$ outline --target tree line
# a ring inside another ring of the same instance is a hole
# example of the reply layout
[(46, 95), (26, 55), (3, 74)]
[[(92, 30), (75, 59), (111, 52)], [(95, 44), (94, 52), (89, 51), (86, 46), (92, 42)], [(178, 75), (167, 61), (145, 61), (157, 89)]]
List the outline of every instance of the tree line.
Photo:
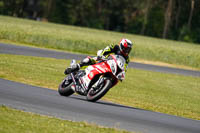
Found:
[(52, 22), (66, 24), (89, 27), (93, 28), (109, 30), (143, 35), (168, 39), (185, 41), (189, 42), (200, 43), (200, 0), (0, 0), (0, 14), (5, 15), (14, 16), (23, 18), (27, 18)]

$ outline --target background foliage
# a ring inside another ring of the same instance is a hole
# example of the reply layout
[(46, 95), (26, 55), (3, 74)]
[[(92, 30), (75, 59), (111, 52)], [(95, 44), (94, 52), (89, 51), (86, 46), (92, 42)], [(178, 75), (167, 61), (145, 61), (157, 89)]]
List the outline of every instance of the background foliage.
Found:
[(139, 34), (143, 35), (176, 40), (180, 40), (189, 42), (200, 43), (200, 0), (134, 0), (0, 0), (0, 14), (32, 19), (59, 23), (102, 29), (110, 30), (129, 33)]

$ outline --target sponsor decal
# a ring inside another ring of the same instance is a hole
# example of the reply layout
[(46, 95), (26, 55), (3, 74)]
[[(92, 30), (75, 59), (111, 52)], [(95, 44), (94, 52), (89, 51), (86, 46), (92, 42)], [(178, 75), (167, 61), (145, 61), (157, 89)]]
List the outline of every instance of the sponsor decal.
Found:
[(89, 76), (91, 79), (94, 75), (91, 71), (91, 73), (90, 72)]

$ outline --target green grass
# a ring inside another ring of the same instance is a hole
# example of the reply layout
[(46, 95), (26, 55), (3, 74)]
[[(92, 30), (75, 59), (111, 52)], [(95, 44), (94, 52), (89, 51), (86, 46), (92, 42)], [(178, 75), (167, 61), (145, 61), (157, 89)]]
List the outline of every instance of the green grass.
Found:
[(36, 114), (25, 112), (20, 111), (3, 106), (0, 106), (0, 132), (3, 133), (13, 133), (11, 132), (20, 133), (95, 133), (103, 133), (101, 132), (110, 133), (129, 133), (125, 131), (121, 131), (113, 128), (105, 128), (94, 125), (88, 124), (84, 122), (74, 122), (65, 120), (61, 120), (56, 118), (38, 115)]
[(118, 43), (121, 38), (128, 38), (133, 41), (135, 45), (131, 54), (131, 57), (148, 60), (155, 61), (159, 61), (173, 64), (189, 66), (196, 68), (200, 68), (200, 45), (196, 45), (182, 42), (172, 41), (141, 36), (122, 33), (105, 31), (86, 28), (76, 27), (72, 26), (55, 24), (51, 23), (46, 23), (33, 21), (22, 19), (11, 18), (11, 17), (0, 16), (0, 40), (9, 40), (14, 42), (23, 43), (40, 47), (50, 48), (68, 51), (90, 54), (96, 54), (96, 51), (103, 48), (108, 45), (112, 43)]
[[(195, 119), (200, 120), (200, 77), (194, 77), (163, 73), (132, 69), (129, 68), (127, 73), (126, 78), (122, 83), (120, 83), (115, 87), (111, 89), (108, 93), (103, 99), (106, 100), (138, 108), (175, 115)], [(0, 78), (16, 81), (33, 85), (44, 87), (46, 87), (57, 90), (57, 87), (64, 77), (63, 70), (69, 65), (69, 61), (58, 59), (35, 57), (30, 57), (15, 55), (0, 54)]]

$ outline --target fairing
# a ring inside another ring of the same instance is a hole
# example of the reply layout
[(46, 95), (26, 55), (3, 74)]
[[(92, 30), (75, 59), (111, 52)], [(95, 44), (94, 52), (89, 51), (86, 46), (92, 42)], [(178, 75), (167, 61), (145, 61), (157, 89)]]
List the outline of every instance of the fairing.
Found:
[(87, 88), (89, 87), (91, 82), (94, 78), (95, 77), (100, 76), (98, 75), (109, 74), (113, 79), (115, 85), (119, 79), (121, 82), (124, 79), (125, 75), (124, 69), (125, 67), (125, 60), (122, 56), (116, 55), (111, 55), (112, 58), (106, 61), (101, 62), (87, 67), (85, 70), (85, 75), (81, 77), (80, 78), (79, 80), (82, 85), (82, 87)]

